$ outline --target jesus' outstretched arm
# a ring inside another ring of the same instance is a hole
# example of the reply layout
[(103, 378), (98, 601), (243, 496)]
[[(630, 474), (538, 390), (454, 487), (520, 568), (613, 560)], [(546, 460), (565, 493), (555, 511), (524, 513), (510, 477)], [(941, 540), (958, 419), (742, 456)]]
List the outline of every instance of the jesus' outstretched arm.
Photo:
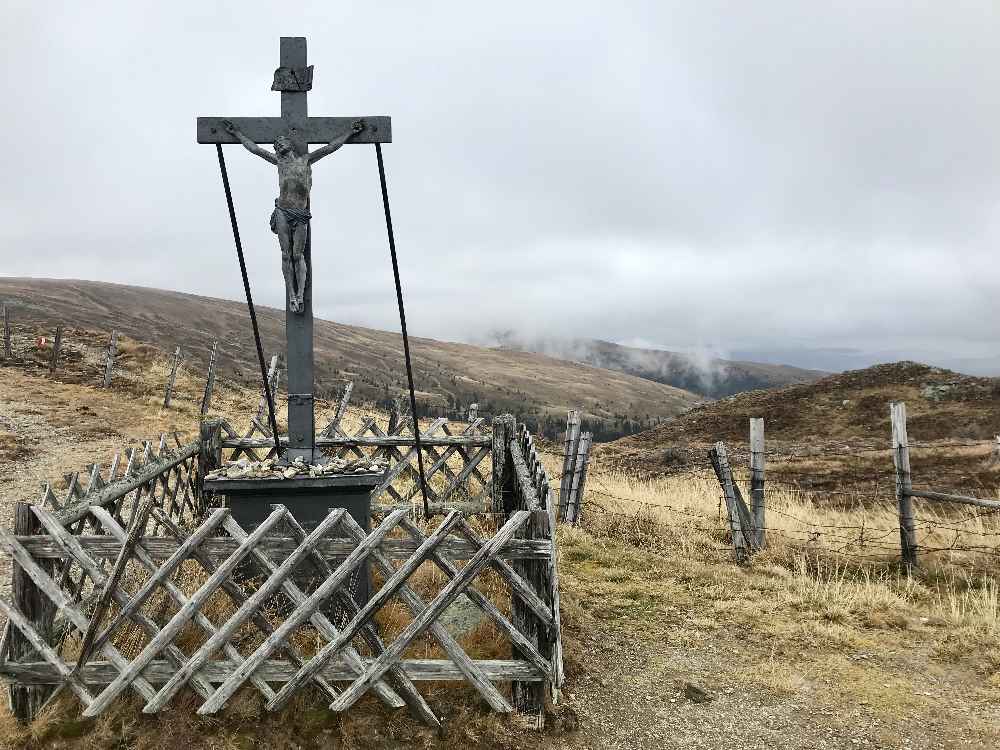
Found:
[(351, 128), (336, 139), (325, 146), (319, 148), (309, 154), (308, 160), (310, 164), (336, 151), (353, 136), (363, 131), (365, 127), (364, 121), (358, 120), (352, 124)]
[(262, 148), (242, 134), (230, 120), (223, 120), (221, 124), (231, 134), (236, 137), (247, 150), (273, 164), (277, 164), (277, 158), (275, 154), (267, 150)]

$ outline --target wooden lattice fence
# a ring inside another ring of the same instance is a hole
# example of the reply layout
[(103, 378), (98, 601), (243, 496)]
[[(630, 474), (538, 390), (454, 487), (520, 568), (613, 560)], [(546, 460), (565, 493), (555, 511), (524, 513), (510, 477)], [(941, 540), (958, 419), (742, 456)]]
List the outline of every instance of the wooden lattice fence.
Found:
[[(563, 677), (553, 506), (548, 480), (528, 433), (508, 416), (495, 419), (491, 436), (480, 433), (478, 419), (461, 435), (449, 435), (438, 422), (428, 428), (428, 477), (436, 481), (435, 504), (444, 507), (471, 478), (479, 498), (488, 498), (488, 511), (476, 516), (453, 507), (431, 518), (415, 518), (404, 489), (389, 480), (381, 491), (400, 507), (377, 507), (370, 533), (342, 509), (334, 509), (308, 533), (282, 505), (255, 529), (242, 529), (225, 507), (203, 509), (196, 477), (225, 450), (264, 451), (258, 440), (230, 436), (221, 424), (207, 429), (215, 438), (168, 450), (165, 441), (132, 457), (122, 477), (94, 468), (86, 490), (72, 488), (63, 502), (48, 489), (41, 505), (18, 504), (19, 528), (0, 532), (0, 546), (10, 554), (15, 568), (15, 596), (0, 603), (8, 620), (0, 671), (20, 700), (18, 715), (30, 718), (56, 690), (72, 690), (87, 716), (98, 716), (126, 692), (141, 696), (147, 714), (163, 710), (185, 688), (200, 696), (199, 714), (217, 713), (241, 687), (258, 691), (269, 710), (278, 710), (308, 685), (319, 689), (335, 712), (347, 710), (369, 691), (390, 708), (406, 707), (430, 726), (440, 723), (419, 683), (464, 680), (498, 713), (518, 709), (539, 715), (546, 698), (558, 699)], [(334, 429), (323, 439), (331, 450), (377, 452), (397, 458), (386, 474), (406, 475), (413, 436), (372, 434), (346, 436)], [(490, 637), (450, 632), (442, 619), (453, 605), (475, 609)], [(372, 568), (372, 592), (364, 599), (350, 583), (365, 566)], [(489, 480), (477, 471), (485, 456), (492, 456)], [(495, 650), (501, 641), (510, 645), (507, 654)]]

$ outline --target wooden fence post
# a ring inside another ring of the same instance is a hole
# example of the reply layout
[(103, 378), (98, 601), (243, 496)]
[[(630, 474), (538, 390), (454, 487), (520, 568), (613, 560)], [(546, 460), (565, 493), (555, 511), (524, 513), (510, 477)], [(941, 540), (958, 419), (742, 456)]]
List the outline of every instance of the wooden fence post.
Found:
[(50, 364), (50, 374), (54, 374), (58, 367), (58, 363), (63, 333), (63, 327), (60, 325), (57, 327), (53, 343), (53, 349)]
[(750, 484), (752, 521), (753, 519), (754, 549), (764, 549), (766, 539), (765, 529), (766, 525), (765, 498), (765, 441), (764, 418), (750, 418), (750, 467), (751, 473)]
[(557, 517), (559, 521), (566, 521), (571, 494), (577, 455), (579, 445), (581, 424), (579, 411), (572, 410), (568, 412), (564, 446), (564, 458), (562, 472), (560, 479), (560, 486), (559, 505)]
[(510, 455), (509, 442), (515, 435), (515, 421), (513, 416), (509, 414), (494, 417), (492, 424), (492, 457), (491, 494), (493, 512), (506, 518), (516, 508), (513, 496), (513, 484), (514, 478)]
[(743, 504), (742, 497), (738, 496), (739, 490), (734, 481), (728, 459), (727, 451), (724, 443), (720, 441), (715, 444), (709, 454), (718, 479), (722, 488), (727, 508), (731, 531), (735, 559), (739, 564), (745, 563), (749, 556), (749, 552), (747, 548), (747, 537), (750, 522), (749, 511), (739, 507)]
[(900, 528), (901, 558), (908, 575), (912, 574), (917, 565), (917, 545), (914, 514), (911, 494), (912, 486), (907, 431), (905, 402), (890, 402), (890, 411), (896, 491)]
[(166, 386), (163, 407), (169, 408), (172, 398), (178, 369), (181, 359), (181, 348), (178, 346), (175, 351), (170, 372)]
[(200, 446), (198, 458), (197, 484), (196, 488), (198, 498), (204, 508), (204, 503), (202, 491), (204, 478), (211, 471), (222, 466), (222, 439), (221, 435), (222, 425), (222, 419), (206, 419), (200, 423)]
[(570, 497), (566, 509), (565, 520), (575, 526), (579, 523), (585, 486), (587, 469), (589, 464), (589, 453), (592, 443), (592, 432), (584, 432), (580, 437), (574, 467)]
[(3, 305), (4, 345), (5, 358), (10, 359), (13, 357), (11, 338), (10, 309), (6, 303)]
[[(18, 563), (14, 562), (12, 568), (12, 599), (14, 605), (34, 627), (40, 636), (48, 643), (52, 643), (52, 627), (56, 609), (54, 604), (36, 585)], [(19, 685), (13, 684), (9, 687), (10, 703), (13, 715), (21, 721), (32, 721), (56, 686), (52, 685)], [(28, 536), (42, 534), (41, 526), (28, 503), (16, 502), (14, 508), (14, 518), (13, 533), (17, 536)], [(39, 659), (30, 643), (16, 628), (11, 627), (9, 637), (9, 655), (12, 661), (30, 661)], [(38, 560), (38, 564), (51, 576), (55, 571), (55, 560)]]
[(391, 402), (388, 428), (388, 432), (390, 435), (395, 434), (399, 424), (400, 412), (399, 402), (398, 398), (394, 397)]
[(215, 378), (215, 370), (218, 345), (218, 341), (215, 341), (211, 352), (207, 376), (200, 410), (200, 414), (204, 416), (208, 413), (210, 407)]
[[(531, 520), (517, 532), (517, 538), (535, 540), (549, 540), (555, 531), (550, 524), (551, 515), (544, 505), (546, 498), (539, 493), (532, 479), (532, 471), (524, 454), (523, 443), (519, 440), (513, 418), (511, 418), (508, 442), (510, 492), (513, 506), (510, 510), (526, 510), (531, 512)], [(555, 646), (544, 624), (519, 595), (511, 591), (511, 622), (545, 659), (552, 659)], [(550, 690), (548, 682), (528, 682), (512, 681), (511, 686), (511, 703), (516, 710), (523, 714), (536, 717), (536, 729), (543, 728), (545, 699)], [(547, 606), (552, 607), (552, 582), (549, 562), (540, 560), (522, 560), (514, 564), (515, 569)], [(517, 646), (512, 645), (511, 656), (515, 659), (525, 659), (524, 655)]]
[(114, 366), (114, 362), (117, 352), (118, 335), (116, 330), (113, 329), (106, 354), (105, 370), (103, 382), (103, 388), (109, 388), (112, 380)]

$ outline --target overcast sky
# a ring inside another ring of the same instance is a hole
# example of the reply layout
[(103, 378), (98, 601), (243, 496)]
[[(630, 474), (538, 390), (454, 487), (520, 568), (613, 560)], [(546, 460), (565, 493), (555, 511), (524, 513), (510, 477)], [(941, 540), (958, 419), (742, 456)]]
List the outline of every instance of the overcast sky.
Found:
[[(983, 2), (605, 2), (187, 2), (51, 3), (8, 0), (0, 12), (4, 153), (0, 175), (0, 274), (101, 279), (239, 299), (242, 291), (214, 149), (194, 142), (196, 115), (278, 115), (279, 95), (269, 90), (281, 35), (306, 35), (315, 75), (309, 102), (312, 115), (392, 115), (394, 140), (384, 151), (411, 331), (431, 337), (476, 340), (497, 329), (743, 353), (842, 348), (969, 358), (993, 356), (1000, 320), (1000, 3)], [(398, 326), (373, 146), (348, 146), (316, 166), (312, 204), (316, 312), (327, 319), (391, 329)], [(255, 297), (280, 307), (283, 290), (276, 240), (267, 227), (275, 193), (274, 167), (231, 145), (226, 151)]]

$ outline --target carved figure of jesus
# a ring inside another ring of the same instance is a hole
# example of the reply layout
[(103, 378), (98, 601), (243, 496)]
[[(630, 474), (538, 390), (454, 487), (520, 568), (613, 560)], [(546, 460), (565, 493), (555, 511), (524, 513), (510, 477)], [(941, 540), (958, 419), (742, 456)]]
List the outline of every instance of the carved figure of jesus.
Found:
[(231, 121), (224, 120), (221, 125), (250, 152), (277, 166), (279, 192), (270, 220), (270, 228), (278, 237), (282, 259), (282, 270), (285, 281), (289, 308), (293, 313), (300, 314), (304, 312), (304, 299), (308, 270), (305, 254), (311, 216), (309, 209), (312, 183), (312, 164), (336, 151), (354, 135), (364, 130), (364, 121), (353, 122), (351, 129), (328, 144), (310, 152), (305, 148), (297, 148), (291, 138), (280, 136), (274, 140), (274, 152), (264, 149), (242, 134)]

